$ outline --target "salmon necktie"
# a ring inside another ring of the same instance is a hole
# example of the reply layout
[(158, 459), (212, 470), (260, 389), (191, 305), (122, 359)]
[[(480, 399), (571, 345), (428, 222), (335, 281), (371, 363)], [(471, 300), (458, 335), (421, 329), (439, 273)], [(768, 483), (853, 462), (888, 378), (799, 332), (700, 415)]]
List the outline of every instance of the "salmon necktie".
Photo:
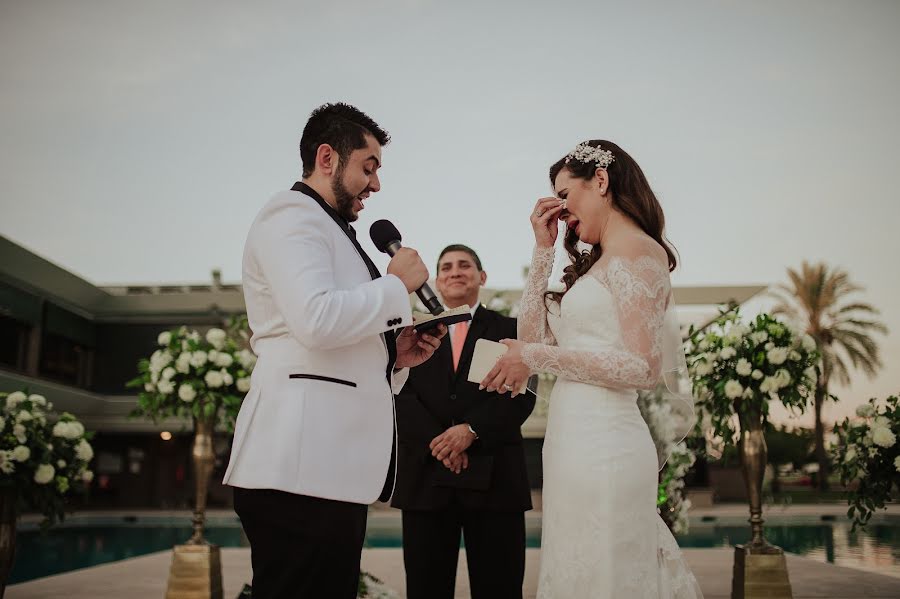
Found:
[(469, 321), (463, 321), (456, 324), (455, 325), (451, 341), (453, 365), (454, 371), (457, 370), (459, 361), (465, 342), (469, 326)]

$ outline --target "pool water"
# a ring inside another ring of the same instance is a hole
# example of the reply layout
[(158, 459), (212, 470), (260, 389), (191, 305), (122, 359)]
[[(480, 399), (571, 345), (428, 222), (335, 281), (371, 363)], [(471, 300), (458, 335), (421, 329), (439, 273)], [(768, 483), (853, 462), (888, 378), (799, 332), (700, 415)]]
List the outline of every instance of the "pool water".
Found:
[[(143, 517), (139, 518), (104, 517), (81, 515), (67, 519), (64, 525), (42, 534), (35, 525), (19, 525), (16, 559), (8, 584), (13, 584), (45, 576), (165, 550), (188, 539), (191, 533), (190, 518)], [(900, 517), (884, 516), (874, 518), (866, 530), (852, 533), (846, 519), (823, 520), (815, 517), (770, 519), (764, 531), (768, 540), (788, 551), (821, 561), (879, 571), (900, 577)], [(745, 518), (721, 518), (709, 520), (692, 519), (689, 533), (678, 537), (679, 545), (685, 548), (727, 547), (747, 542), (751, 534)], [(400, 519), (393, 515), (370, 514), (365, 547), (374, 548), (401, 548)], [(248, 543), (237, 517), (209, 519), (206, 535), (210, 541), (223, 547), (247, 547)], [(527, 547), (540, 547), (540, 518), (530, 514), (526, 517)]]

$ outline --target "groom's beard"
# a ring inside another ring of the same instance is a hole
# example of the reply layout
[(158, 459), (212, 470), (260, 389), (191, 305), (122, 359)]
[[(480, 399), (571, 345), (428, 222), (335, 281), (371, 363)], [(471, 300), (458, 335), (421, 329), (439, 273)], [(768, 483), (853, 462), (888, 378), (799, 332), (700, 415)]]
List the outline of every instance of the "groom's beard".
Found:
[(343, 184), (343, 175), (344, 173), (343, 164), (340, 164), (334, 178), (332, 185), (332, 191), (334, 195), (336, 204), (336, 209), (340, 216), (345, 219), (348, 223), (353, 222), (358, 219), (358, 215), (353, 213), (353, 203), (358, 194), (352, 194)]

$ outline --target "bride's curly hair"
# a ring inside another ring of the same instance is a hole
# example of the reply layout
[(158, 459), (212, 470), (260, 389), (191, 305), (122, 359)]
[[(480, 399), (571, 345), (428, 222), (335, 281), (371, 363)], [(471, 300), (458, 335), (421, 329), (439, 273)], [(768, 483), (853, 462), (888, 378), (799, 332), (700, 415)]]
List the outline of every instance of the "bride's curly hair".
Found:
[[(613, 152), (614, 160), (606, 169), (609, 176), (609, 191), (613, 208), (627, 216), (666, 251), (670, 271), (674, 270), (677, 264), (675, 248), (664, 236), (665, 219), (663, 211), (643, 172), (634, 159), (616, 144), (605, 140), (589, 140), (588, 145)], [(603, 249), (598, 242), (589, 250), (580, 251), (577, 246), (579, 239), (574, 230), (566, 230), (564, 246), (573, 263), (564, 269), (565, 290), (561, 292), (546, 292), (546, 298), (559, 303), (564, 295), (571, 289), (577, 279), (584, 275), (602, 257)], [(550, 184), (554, 186), (556, 178), (565, 167), (573, 177), (589, 181), (595, 176), (597, 162), (584, 163), (572, 158), (567, 164), (564, 156), (551, 166), (549, 172)]]

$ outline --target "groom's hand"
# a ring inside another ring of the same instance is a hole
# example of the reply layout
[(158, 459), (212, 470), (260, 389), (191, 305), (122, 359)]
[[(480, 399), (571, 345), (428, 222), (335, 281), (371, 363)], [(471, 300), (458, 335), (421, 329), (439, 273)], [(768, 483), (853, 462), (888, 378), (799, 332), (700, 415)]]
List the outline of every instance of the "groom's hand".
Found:
[(424, 333), (417, 333), (413, 327), (405, 327), (396, 339), (398, 355), (395, 364), (396, 368), (416, 367), (428, 360), (440, 345), (441, 339), (447, 332), (447, 325), (440, 324), (437, 328)]
[(474, 441), (476, 437), (470, 430), (468, 424), (460, 424), (449, 428), (443, 433), (432, 440), (429, 446), (432, 451), (432, 455), (439, 461), (443, 462), (448, 459), (454, 460), (469, 448)]

